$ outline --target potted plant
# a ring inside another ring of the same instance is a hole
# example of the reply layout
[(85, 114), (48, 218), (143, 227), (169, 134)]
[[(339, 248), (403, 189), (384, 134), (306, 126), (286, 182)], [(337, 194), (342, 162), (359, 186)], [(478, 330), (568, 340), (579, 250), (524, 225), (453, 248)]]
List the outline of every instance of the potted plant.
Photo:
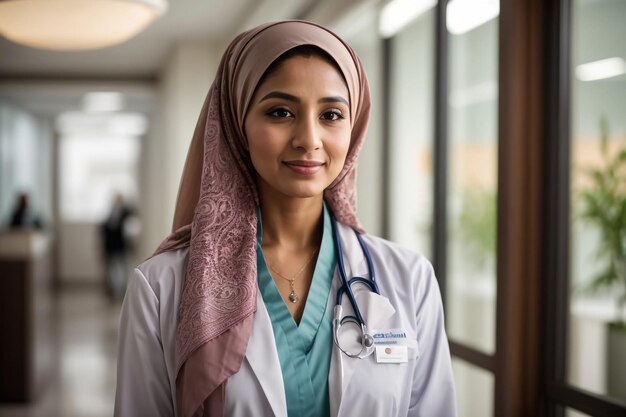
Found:
[(601, 139), (600, 143), (602, 162), (600, 166), (588, 168), (586, 172), (590, 184), (579, 193), (581, 208), (579, 215), (582, 220), (595, 227), (600, 235), (600, 242), (596, 253), (598, 262), (602, 265), (601, 270), (584, 289), (589, 292), (615, 292), (617, 304), (617, 315), (614, 321), (609, 323), (607, 347), (608, 369), (607, 394), (626, 399), (626, 370), (623, 365), (626, 361), (626, 325), (623, 312), (626, 305), (626, 144), (622, 144), (616, 152), (609, 152), (608, 140), (609, 130), (607, 120), (602, 118), (600, 122)]

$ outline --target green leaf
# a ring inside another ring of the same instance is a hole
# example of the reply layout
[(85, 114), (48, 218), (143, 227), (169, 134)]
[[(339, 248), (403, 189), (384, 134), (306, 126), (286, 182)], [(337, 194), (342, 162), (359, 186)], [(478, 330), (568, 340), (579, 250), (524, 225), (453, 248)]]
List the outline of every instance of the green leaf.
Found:
[(597, 292), (608, 286), (613, 285), (617, 280), (617, 275), (614, 266), (611, 264), (606, 270), (595, 277), (591, 282), (588, 287), (589, 291), (593, 292)]

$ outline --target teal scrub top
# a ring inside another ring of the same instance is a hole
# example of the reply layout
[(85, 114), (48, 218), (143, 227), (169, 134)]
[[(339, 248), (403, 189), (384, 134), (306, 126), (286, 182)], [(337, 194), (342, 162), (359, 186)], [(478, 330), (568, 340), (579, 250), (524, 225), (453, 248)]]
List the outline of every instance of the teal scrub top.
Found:
[(271, 320), (284, 383), (288, 416), (309, 417), (329, 416), (329, 404), (328, 381), (332, 344), (331, 314), (327, 309), (328, 299), (336, 263), (335, 249), (329, 212), (324, 203), (323, 236), (311, 284), (302, 317), (299, 326), (294, 320), (278, 290), (267, 267), (261, 247), (262, 229), (260, 212), (257, 236), (257, 265), (259, 289)]

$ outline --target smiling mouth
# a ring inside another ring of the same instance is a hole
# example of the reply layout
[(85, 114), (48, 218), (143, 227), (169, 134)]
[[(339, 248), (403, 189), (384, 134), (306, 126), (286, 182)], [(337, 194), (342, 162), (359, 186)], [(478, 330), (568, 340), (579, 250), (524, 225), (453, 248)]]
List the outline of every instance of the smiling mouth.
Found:
[(312, 175), (318, 172), (324, 164), (323, 162), (315, 161), (299, 160), (294, 161), (288, 161), (282, 162), (294, 172), (300, 175)]

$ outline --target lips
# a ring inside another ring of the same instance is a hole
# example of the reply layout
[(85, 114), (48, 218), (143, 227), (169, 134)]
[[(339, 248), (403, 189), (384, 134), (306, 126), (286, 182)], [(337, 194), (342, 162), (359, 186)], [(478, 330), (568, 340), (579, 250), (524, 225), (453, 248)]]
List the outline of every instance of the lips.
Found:
[(318, 172), (325, 163), (319, 161), (303, 160), (284, 161), (283, 163), (294, 172), (301, 175), (312, 175)]

